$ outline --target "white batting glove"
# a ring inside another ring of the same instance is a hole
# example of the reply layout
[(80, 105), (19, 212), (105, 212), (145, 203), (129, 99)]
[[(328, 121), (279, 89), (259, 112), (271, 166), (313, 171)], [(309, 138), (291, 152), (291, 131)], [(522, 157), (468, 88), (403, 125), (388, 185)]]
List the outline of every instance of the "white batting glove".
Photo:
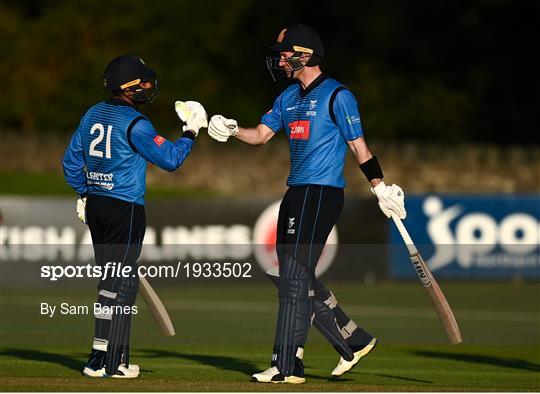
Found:
[(377, 196), (379, 206), (382, 212), (389, 218), (391, 217), (391, 212), (395, 213), (400, 219), (405, 219), (406, 215), (406, 212), (404, 204), (404, 194), (402, 189), (398, 186), (394, 184), (389, 187), (384, 184), (384, 182), (381, 182), (371, 189), (373, 193)]
[(79, 219), (83, 224), (86, 224), (86, 197), (77, 200), (76, 207), (76, 212)]
[(208, 127), (208, 121), (206, 112), (203, 106), (199, 103), (195, 101), (175, 101), (175, 109), (181, 121), (185, 123), (183, 127), (183, 131), (191, 130), (197, 137), (200, 128)]
[(236, 136), (238, 132), (238, 128), (237, 121), (233, 119), (228, 119), (220, 115), (214, 115), (211, 119), (208, 128), (208, 133), (210, 137), (220, 142), (226, 142), (230, 136)]

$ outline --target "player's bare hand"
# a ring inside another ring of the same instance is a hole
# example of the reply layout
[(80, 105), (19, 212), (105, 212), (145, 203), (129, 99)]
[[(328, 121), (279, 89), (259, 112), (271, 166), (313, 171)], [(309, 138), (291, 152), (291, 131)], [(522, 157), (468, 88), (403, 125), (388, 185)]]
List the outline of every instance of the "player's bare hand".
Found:
[(236, 136), (238, 132), (238, 125), (236, 120), (232, 119), (228, 119), (220, 115), (214, 115), (211, 119), (208, 128), (208, 133), (210, 137), (220, 142), (226, 142), (230, 136)]
[(175, 109), (181, 121), (185, 123), (183, 127), (183, 131), (189, 130), (193, 132), (197, 136), (200, 128), (208, 127), (208, 121), (207, 114), (203, 106), (199, 102), (193, 101), (175, 101)]
[(391, 212), (395, 213), (400, 219), (405, 219), (406, 215), (406, 212), (404, 204), (404, 193), (400, 186), (394, 184), (389, 187), (384, 184), (384, 182), (381, 182), (371, 189), (373, 193), (377, 196), (378, 200), (379, 206), (382, 212), (389, 218), (391, 217)]

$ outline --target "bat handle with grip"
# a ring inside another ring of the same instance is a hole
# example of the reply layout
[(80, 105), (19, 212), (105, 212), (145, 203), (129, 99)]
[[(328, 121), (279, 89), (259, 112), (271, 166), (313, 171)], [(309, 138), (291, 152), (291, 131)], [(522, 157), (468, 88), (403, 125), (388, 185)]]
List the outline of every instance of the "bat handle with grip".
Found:
[(401, 220), (395, 213), (391, 212), (391, 217), (393, 220), (408, 250), (410, 255), (414, 255), (418, 253), (418, 251), (415, 246), (410, 236)]

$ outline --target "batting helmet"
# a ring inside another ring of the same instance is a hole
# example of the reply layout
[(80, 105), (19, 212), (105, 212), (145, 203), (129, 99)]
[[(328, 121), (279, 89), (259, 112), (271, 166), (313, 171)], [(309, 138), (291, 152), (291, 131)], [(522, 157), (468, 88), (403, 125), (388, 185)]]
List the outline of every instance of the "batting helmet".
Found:
[[(158, 92), (158, 84), (156, 72), (148, 67), (140, 57), (133, 55), (123, 55), (113, 59), (107, 66), (104, 73), (104, 87), (114, 93), (121, 92), (130, 93), (130, 99), (139, 104), (150, 103), (154, 100)], [(144, 88), (139, 85), (143, 82), (152, 82), (152, 88)]]
[[(324, 56), (324, 48), (321, 40), (318, 34), (310, 27), (300, 24), (288, 26), (281, 31), (276, 41), (276, 43), (268, 48), (272, 53), (267, 59), (267, 66), (274, 80), (279, 79), (285, 75), (283, 68), (279, 66), (279, 52), (294, 52), (293, 56), (286, 60), (294, 71), (299, 70), (305, 66), (315, 66), (319, 64)], [(303, 64), (300, 59), (304, 57), (309, 56), (309, 60)]]

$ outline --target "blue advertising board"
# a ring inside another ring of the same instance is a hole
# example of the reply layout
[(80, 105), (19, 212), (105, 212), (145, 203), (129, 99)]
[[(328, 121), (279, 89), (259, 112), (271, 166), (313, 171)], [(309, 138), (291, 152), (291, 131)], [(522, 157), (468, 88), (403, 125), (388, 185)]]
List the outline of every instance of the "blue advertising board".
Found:
[[(540, 279), (540, 195), (427, 195), (406, 197), (407, 218), (403, 222), (427, 264), (437, 278), (482, 279), (502, 279), (513, 278)], [(409, 260), (407, 251), (399, 234), (394, 225), (389, 223), (390, 257), (390, 273), (393, 278), (412, 278), (417, 275)]]

